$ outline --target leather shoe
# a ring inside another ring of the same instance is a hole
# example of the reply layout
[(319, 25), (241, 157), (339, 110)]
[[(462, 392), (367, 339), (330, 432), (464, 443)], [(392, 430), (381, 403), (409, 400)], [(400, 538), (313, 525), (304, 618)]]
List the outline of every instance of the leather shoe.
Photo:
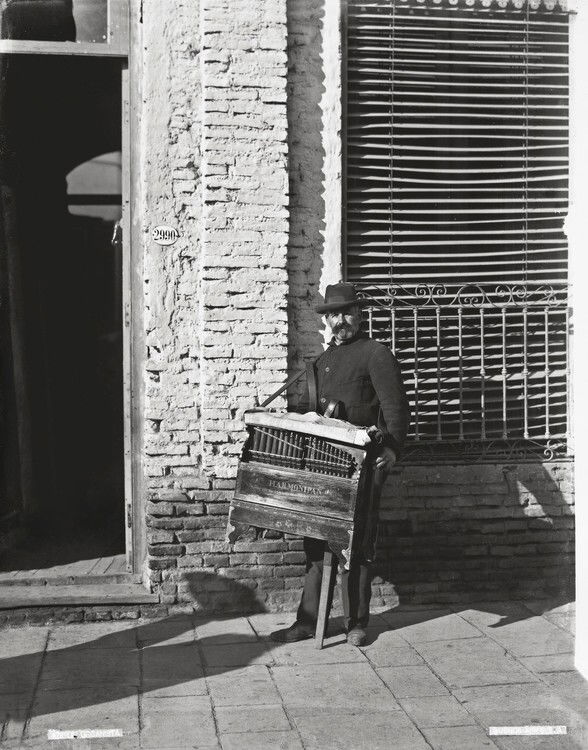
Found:
[(347, 633), (347, 642), (352, 645), (358, 647), (363, 646), (366, 642), (367, 638), (367, 634), (365, 630), (359, 627), (355, 627)]
[(282, 643), (291, 643), (308, 639), (314, 637), (314, 633), (306, 625), (296, 622), (290, 627), (274, 631), (270, 634), (270, 638), (274, 641)]

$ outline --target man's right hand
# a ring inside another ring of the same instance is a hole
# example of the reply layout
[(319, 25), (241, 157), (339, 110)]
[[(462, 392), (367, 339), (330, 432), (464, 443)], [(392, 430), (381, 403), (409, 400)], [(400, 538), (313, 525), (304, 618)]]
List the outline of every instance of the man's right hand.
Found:
[(380, 453), (377, 457), (375, 463), (377, 469), (387, 472), (391, 471), (397, 461), (397, 456), (394, 450), (388, 446), (382, 448)]

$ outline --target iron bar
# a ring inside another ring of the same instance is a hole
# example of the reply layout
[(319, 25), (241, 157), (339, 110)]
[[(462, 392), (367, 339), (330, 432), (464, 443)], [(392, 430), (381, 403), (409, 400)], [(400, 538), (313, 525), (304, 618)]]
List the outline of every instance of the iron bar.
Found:
[(507, 358), (506, 335), (506, 309), (504, 306), (502, 309), (502, 420), (503, 424), (502, 437), (506, 440), (508, 436), (507, 413)]
[(441, 339), (440, 316), (440, 307), (435, 307), (436, 319), (436, 355), (437, 365), (436, 369), (437, 381), (437, 440), (442, 441), (441, 411), (441, 354), (440, 347)]
[(263, 454), (267, 452), (267, 433), (265, 429), (261, 428), (257, 428), (257, 430), (260, 434), (260, 440), (258, 446), (259, 454)]
[(484, 308), (480, 308), (480, 391), (481, 419), (481, 439), (486, 440), (486, 425), (485, 392), (485, 373), (484, 350), (485, 341), (484, 318)]
[(566, 441), (569, 449), (573, 440), (572, 419), (571, 407), (572, 401), (572, 387), (571, 368), (572, 354), (571, 350), (572, 344), (572, 337), (570, 331), (570, 308), (566, 306), (565, 315), (565, 336), (566, 344), (565, 348), (566, 362)]
[(414, 408), (415, 430), (415, 441), (419, 440), (419, 383), (418, 372), (419, 367), (418, 344), (418, 311), (416, 307), (413, 310), (413, 330), (414, 352)]
[(391, 349), (394, 354), (396, 351), (396, 308), (392, 305), (390, 309), (391, 311)]
[(526, 306), (523, 309), (523, 366), (522, 370), (523, 382), (523, 412), (524, 418), (523, 437), (528, 440), (529, 437), (529, 426), (528, 403), (528, 378), (529, 374), (528, 365), (528, 310)]
[(549, 360), (549, 308), (544, 308), (544, 345), (545, 367), (545, 431), (544, 435), (545, 439), (550, 439), (550, 383)]
[(463, 376), (464, 372), (463, 363), (463, 342), (462, 338), (463, 332), (463, 310), (461, 304), (458, 308), (458, 355), (459, 359), (458, 364), (459, 390), (459, 440), (464, 441), (464, 426), (463, 403)]

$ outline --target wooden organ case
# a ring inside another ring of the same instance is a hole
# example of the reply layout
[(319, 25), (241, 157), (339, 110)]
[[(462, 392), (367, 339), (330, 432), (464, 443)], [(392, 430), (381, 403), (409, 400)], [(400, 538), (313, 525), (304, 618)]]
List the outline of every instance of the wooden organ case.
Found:
[(365, 517), (364, 504), (370, 502), (369, 493), (364, 491), (370, 481), (371, 462), (366, 460), (369, 454), (370, 440), (365, 429), (337, 419), (326, 418), (313, 413), (304, 414), (282, 413), (260, 408), (246, 411), (244, 419), (248, 432), (238, 471), (235, 495), (230, 505), (226, 540), (233, 543), (251, 526), (280, 531), (325, 540), (332, 551), (344, 564), (345, 568), (349, 567), (354, 538), (361, 538)]

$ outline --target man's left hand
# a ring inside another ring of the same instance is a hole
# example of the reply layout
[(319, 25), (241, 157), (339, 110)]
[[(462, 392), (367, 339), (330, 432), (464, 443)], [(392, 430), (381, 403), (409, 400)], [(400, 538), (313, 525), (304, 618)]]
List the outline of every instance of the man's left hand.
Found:
[(376, 468), (387, 472), (391, 470), (394, 466), (396, 464), (397, 458), (395, 451), (390, 447), (386, 446), (381, 449), (380, 455), (376, 459)]

